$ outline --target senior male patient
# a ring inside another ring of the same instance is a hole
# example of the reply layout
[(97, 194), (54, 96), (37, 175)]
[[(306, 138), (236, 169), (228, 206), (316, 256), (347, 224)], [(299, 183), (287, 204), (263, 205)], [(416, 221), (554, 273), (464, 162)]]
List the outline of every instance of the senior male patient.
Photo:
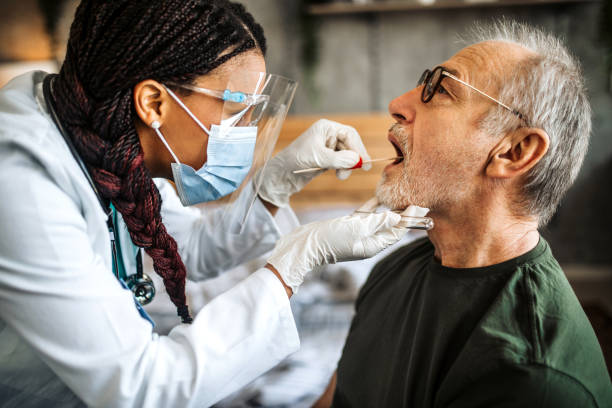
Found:
[(503, 21), (479, 30), (481, 38), (439, 66), (425, 71), (417, 87), (393, 100), (388, 107), (395, 122), (387, 137), (404, 159), (386, 167), (377, 192), (380, 201), (396, 210), (413, 204), (429, 208), (436, 227), (424, 238), (392, 253), (373, 269), (356, 302), (356, 312), (337, 370), (317, 406), (351, 407), (612, 407), (612, 386), (598, 341), (579, 303), (546, 241), (537, 231), (550, 220), (560, 200), (579, 172), (587, 147), (591, 128), (590, 109), (578, 63), (555, 37), (521, 24)]

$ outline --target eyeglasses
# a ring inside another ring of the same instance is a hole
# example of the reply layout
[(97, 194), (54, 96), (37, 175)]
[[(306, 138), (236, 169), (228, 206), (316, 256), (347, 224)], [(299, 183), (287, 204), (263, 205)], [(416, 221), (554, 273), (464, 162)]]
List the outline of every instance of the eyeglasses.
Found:
[(228, 102), (239, 103), (251, 106), (267, 101), (270, 97), (268, 95), (256, 94), (250, 94), (238, 91), (233, 92), (227, 88), (224, 91), (207, 89), (207, 88), (198, 87), (193, 85), (187, 84), (180, 85), (175, 83), (169, 82), (168, 85), (178, 87), (200, 93)]
[[(264, 112), (270, 98), (269, 95), (257, 94), (250, 94), (239, 91), (233, 91), (226, 89), (223, 91), (199, 87), (188, 84), (179, 84), (168, 81), (167, 85), (184, 89), (209, 96), (220, 100), (224, 102), (223, 121), (226, 126), (256, 126)], [(181, 102), (177, 98), (177, 102)]]
[(436, 92), (438, 92), (442, 81), (445, 76), (450, 78), (468, 87), (489, 99), (493, 101), (514, 114), (527, 123), (527, 118), (517, 110), (510, 107), (480, 90), (451, 74), (447, 69), (441, 66), (437, 66), (432, 70), (427, 69), (423, 73), (416, 86), (424, 85), (421, 96), (421, 101), (424, 103), (428, 103), (434, 96)]

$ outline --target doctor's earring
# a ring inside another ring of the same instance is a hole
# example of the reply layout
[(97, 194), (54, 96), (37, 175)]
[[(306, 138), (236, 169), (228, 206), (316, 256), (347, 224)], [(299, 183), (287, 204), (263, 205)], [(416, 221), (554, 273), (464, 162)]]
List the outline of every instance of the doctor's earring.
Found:
[(161, 126), (160, 122), (156, 120), (153, 120), (155, 121), (151, 122), (150, 127), (154, 129), (154, 130), (158, 130)]

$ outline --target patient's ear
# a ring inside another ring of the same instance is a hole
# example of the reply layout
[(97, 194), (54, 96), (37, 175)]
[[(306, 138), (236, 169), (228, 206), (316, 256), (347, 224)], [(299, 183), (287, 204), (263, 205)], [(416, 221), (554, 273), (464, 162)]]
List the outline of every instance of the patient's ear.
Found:
[(486, 169), (486, 175), (492, 178), (507, 179), (523, 175), (539, 162), (548, 150), (550, 142), (548, 135), (544, 130), (536, 128), (521, 128), (507, 134), (491, 151)]

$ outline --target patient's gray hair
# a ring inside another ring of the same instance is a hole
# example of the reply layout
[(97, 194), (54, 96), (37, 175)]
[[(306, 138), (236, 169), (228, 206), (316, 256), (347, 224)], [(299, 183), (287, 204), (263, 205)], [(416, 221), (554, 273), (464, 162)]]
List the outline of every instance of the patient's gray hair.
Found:
[[(469, 42), (500, 41), (518, 44), (533, 52), (535, 56), (523, 60), (510, 69), (510, 74), (502, 82), (499, 99), (526, 116), (527, 125), (545, 130), (550, 137), (550, 145), (547, 153), (526, 176), (523, 195), (517, 202), (522, 210), (531, 215), (538, 215), (540, 226), (546, 225), (554, 214), (561, 199), (577, 177), (587, 150), (591, 129), (591, 111), (579, 63), (558, 38), (539, 29), (510, 20), (503, 19), (491, 24), (476, 26), (469, 36)], [(481, 129), (492, 135), (500, 135), (521, 127), (521, 120), (515, 115), (497, 106), (491, 109), (481, 122)]]

